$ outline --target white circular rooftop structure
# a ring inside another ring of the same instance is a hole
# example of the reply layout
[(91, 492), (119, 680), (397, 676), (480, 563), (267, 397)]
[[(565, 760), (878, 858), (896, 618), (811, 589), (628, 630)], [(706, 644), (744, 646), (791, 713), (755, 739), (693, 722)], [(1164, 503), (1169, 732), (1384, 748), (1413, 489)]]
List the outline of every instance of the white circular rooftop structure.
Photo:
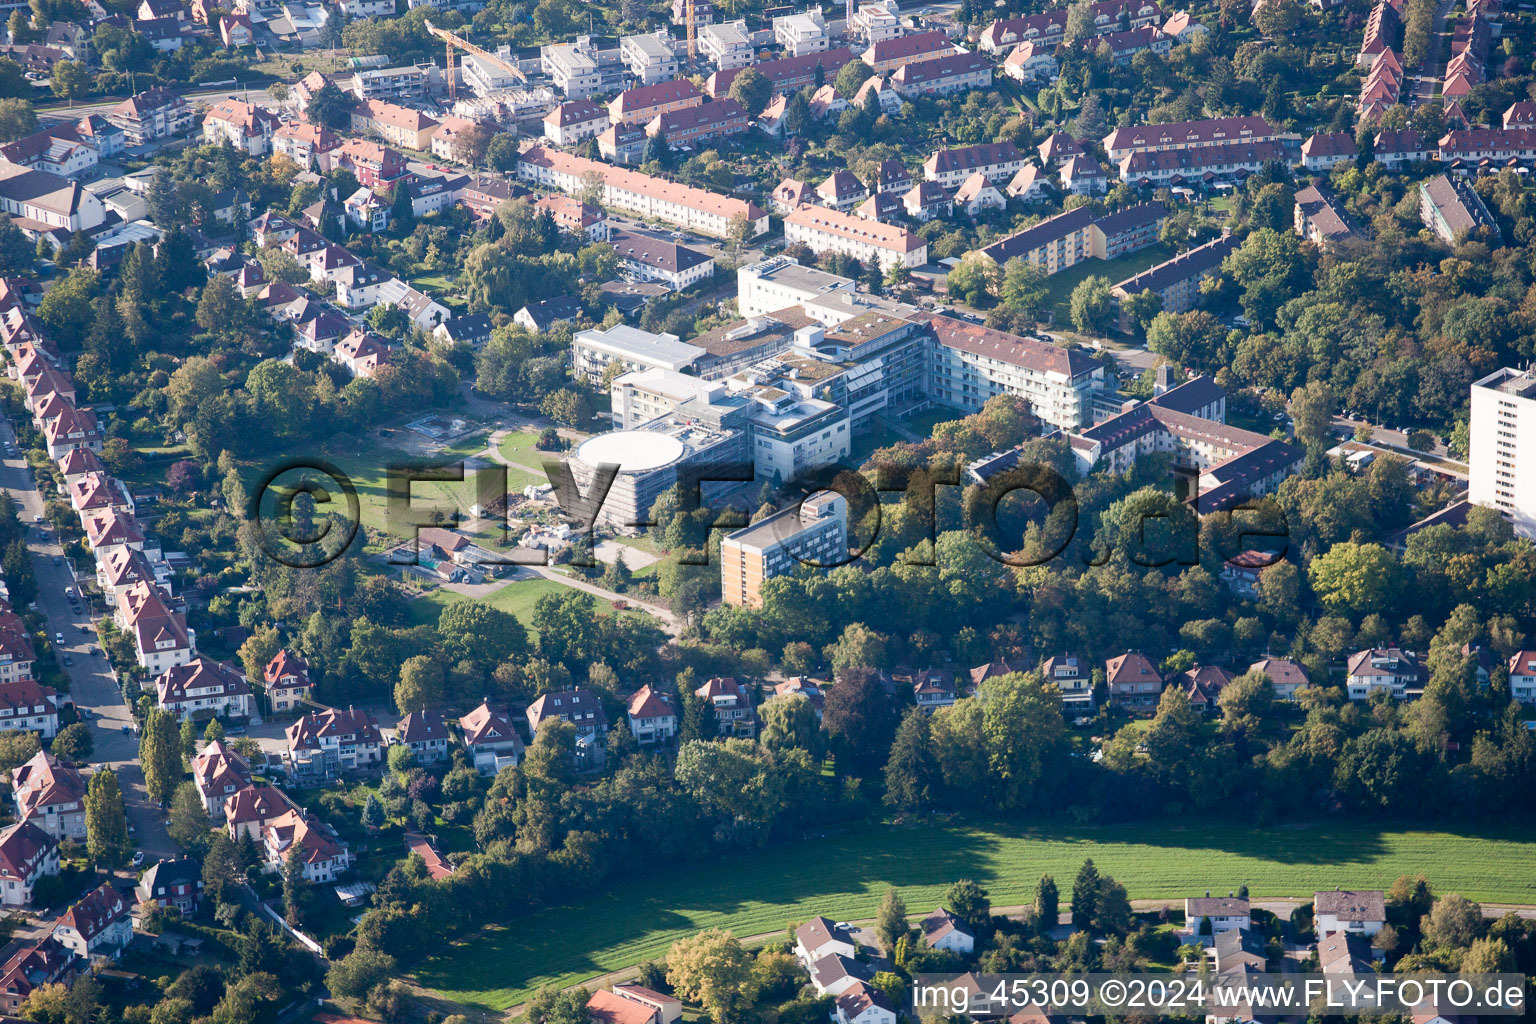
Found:
[(617, 464), (622, 472), (643, 472), (664, 467), (682, 458), (685, 453), (684, 444), (676, 437), (654, 431), (640, 430), (622, 430), (599, 435), (582, 442), (576, 450), (575, 457), (588, 466), (595, 467), (604, 464)]

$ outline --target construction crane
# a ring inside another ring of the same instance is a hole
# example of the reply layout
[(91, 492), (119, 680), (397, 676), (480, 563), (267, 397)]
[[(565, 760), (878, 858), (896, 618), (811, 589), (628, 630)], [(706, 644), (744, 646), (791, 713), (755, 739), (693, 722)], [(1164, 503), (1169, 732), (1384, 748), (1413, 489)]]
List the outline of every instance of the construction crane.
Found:
[(697, 52), (695, 0), (685, 0), (685, 12), (687, 51), (690, 64), (696, 59)]
[(498, 56), (489, 52), (451, 31), (438, 28), (429, 21), (424, 21), (424, 27), (432, 35), (445, 41), (446, 65), (445, 75), (447, 80), (450, 101), (456, 100), (457, 80), (455, 69), (456, 56), (455, 48), (461, 49), (482, 59), (520, 81), (527, 83), (527, 77), (520, 69)]

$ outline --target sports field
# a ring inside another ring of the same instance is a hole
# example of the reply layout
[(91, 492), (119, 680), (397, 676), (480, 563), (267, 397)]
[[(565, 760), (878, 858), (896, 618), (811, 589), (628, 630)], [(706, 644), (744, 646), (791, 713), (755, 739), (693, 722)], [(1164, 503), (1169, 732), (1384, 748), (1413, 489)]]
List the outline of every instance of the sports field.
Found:
[(518, 1004), (542, 984), (567, 985), (664, 955), (673, 940), (706, 927), (727, 927), (742, 937), (780, 931), (789, 923), (821, 914), (840, 920), (873, 918), (886, 886), (897, 885), (911, 913), (930, 911), (954, 878), (974, 877), (989, 890), (994, 907), (1026, 904), (1041, 873), (1053, 874), (1066, 899), (1074, 875), (1085, 857), (1126, 885), (1132, 898), (1173, 898), (1247, 885), (1253, 897), (1304, 897), (1324, 888), (1387, 888), (1399, 874), (1425, 874), (1437, 893), (1455, 892), (1487, 902), (1536, 903), (1536, 829), (1473, 836), (1441, 832), (1407, 832), (1332, 822), (1318, 825), (1264, 828), (1216, 823), (1004, 830), (956, 826), (873, 827), (681, 870), (667, 864), (648, 865), (602, 894), (489, 929), (420, 966), (416, 979), (449, 999), (499, 1011)]

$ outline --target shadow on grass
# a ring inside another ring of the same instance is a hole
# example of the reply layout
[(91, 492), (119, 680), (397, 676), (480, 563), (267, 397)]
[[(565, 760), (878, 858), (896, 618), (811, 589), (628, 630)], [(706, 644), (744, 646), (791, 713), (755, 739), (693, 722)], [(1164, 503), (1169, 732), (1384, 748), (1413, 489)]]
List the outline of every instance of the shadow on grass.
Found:
[(989, 889), (995, 907), (1027, 904), (1040, 874), (1051, 873), (1065, 892), (1082, 861), (1091, 856), (1103, 871), (1125, 882), (1133, 898), (1174, 898), (1213, 887), (1249, 885), (1255, 896), (1298, 897), (1336, 886), (1384, 889), (1399, 875), (1426, 873), (1438, 890), (1517, 902), (1536, 901), (1536, 880), (1522, 868), (1536, 852), (1536, 830), (1506, 831), (1474, 837), (1441, 832), (1387, 831), (1375, 824), (1327, 823), (1254, 829), (1241, 824), (1203, 821), (1179, 825), (1145, 823), (1083, 828), (1013, 824), (879, 826), (674, 870), (656, 864), (596, 895), (525, 916), (456, 944), (446, 955), (425, 962), (416, 972), (419, 982), (454, 999), (496, 1010), (514, 1005), (544, 983), (566, 985), (664, 955), (672, 940), (702, 928), (728, 927), (741, 937), (781, 932), (788, 924), (820, 913), (839, 919), (870, 918), (887, 886), (898, 887), (912, 913), (938, 905), (947, 886), (957, 878), (972, 877)]

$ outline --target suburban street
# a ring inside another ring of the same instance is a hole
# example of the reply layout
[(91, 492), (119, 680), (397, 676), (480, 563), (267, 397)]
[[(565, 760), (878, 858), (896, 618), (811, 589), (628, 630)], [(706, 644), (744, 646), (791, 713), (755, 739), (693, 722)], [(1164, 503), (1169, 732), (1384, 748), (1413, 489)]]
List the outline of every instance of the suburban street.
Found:
[[(39, 589), (37, 608), (46, 616), (49, 638), (60, 632), (64, 637), (63, 651), (75, 664), (64, 667), (70, 678), (70, 695), (77, 708), (90, 711), (89, 725), (94, 743), (93, 765), (111, 767), (118, 773), (134, 835), (135, 846), (151, 857), (176, 855), (178, 849), (168, 836), (160, 811), (149, 803), (138, 763), (138, 737), (132, 733), (133, 717), (123, 702), (109, 662), (100, 649), (91, 612), (82, 604), (80, 613), (73, 611), (63, 589), (74, 585), (74, 576), (50, 524), (46, 524), (47, 540), (33, 525), (34, 517), (43, 514), (43, 501), (23, 455), (5, 457), (0, 471), (0, 486), (20, 502), (19, 516), (29, 527), (29, 545)], [(15, 435), (9, 420), (0, 425), (0, 441), (14, 445)], [(96, 645), (97, 654), (86, 654), (89, 645)], [(40, 659), (51, 655), (39, 650)]]

